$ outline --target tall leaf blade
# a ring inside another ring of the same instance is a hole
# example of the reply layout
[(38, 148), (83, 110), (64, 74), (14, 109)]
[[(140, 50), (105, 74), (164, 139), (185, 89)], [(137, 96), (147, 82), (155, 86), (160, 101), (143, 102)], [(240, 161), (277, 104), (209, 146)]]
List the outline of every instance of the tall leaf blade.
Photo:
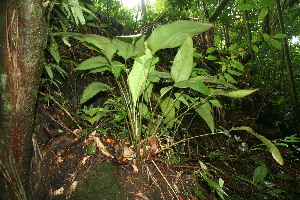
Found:
[(109, 64), (107, 60), (102, 56), (95, 56), (97, 57), (93, 57), (86, 60), (79, 64), (74, 70), (85, 70), (92, 69), (104, 66), (108, 66)]
[(68, 0), (70, 5), (74, 5), (72, 6), (71, 7), (72, 14), (74, 18), (77, 25), (79, 25), (79, 21), (83, 26), (86, 22), (81, 9), (80, 10), (79, 6), (80, 8), (78, 0)]
[(181, 81), (188, 80), (192, 72), (193, 66), (193, 42), (191, 37), (187, 37), (178, 51), (174, 59), (172, 68), (171, 69), (171, 75), (175, 83)]
[(212, 109), (210, 103), (206, 101), (206, 102), (202, 104), (202, 105), (195, 109), (195, 110), (204, 120), (207, 124), (209, 127), (212, 133), (213, 131), (214, 133), (214, 129), (215, 127), (214, 122), (212, 114)]
[(205, 95), (209, 95), (210, 94), (210, 90), (202, 81), (193, 79), (189, 79), (189, 80), (182, 81), (175, 84), (174, 86), (180, 88), (187, 88), (189, 87), (196, 91), (201, 93)]
[(116, 45), (118, 50), (117, 54), (120, 56), (121, 56), (126, 60), (131, 57), (137, 56), (141, 56), (139, 54), (144, 52), (145, 51), (144, 44), (144, 40), (145, 36), (139, 35), (135, 35), (131, 36), (122, 36), (114, 38), (112, 42)]
[(225, 95), (227, 96), (235, 98), (239, 98), (244, 97), (251, 94), (259, 89), (246, 89), (244, 90), (238, 90), (229, 92)]
[(144, 92), (148, 84), (149, 84), (148, 77), (149, 72), (153, 69), (152, 64), (153, 58), (151, 54), (148, 49), (145, 55), (142, 56), (136, 59), (135, 60), (131, 71), (128, 76), (128, 80), (127, 78), (129, 88), (132, 98), (134, 105), (136, 105), (136, 103), (141, 94)]
[(80, 104), (83, 104), (84, 103), (100, 92), (103, 91), (109, 90), (110, 88), (109, 86), (103, 83), (99, 82), (94, 82), (90, 84), (84, 89), (82, 96), (80, 100)]
[(174, 99), (169, 97), (165, 97), (160, 103), (160, 105), (164, 119), (163, 122), (170, 128), (172, 128), (175, 122), (175, 114), (176, 114), (175, 110)]
[(67, 37), (72, 37), (80, 41), (89, 48), (96, 50), (104, 54), (107, 59), (111, 60), (117, 49), (116, 45), (112, 43), (111, 39), (99, 35), (91, 34), (72, 33), (70, 32), (56, 32), (58, 33), (53, 33), (53, 35), (59, 35)]
[(161, 49), (170, 48), (174, 48), (179, 46), (185, 41), (186, 37), (193, 37), (198, 34), (207, 30), (213, 26), (210, 24), (206, 24), (197, 22), (181, 20), (178, 20), (178, 21), (168, 24), (163, 25), (153, 31), (147, 41), (148, 45), (148, 47), (152, 52), (153, 54), (157, 51)]
[(255, 136), (263, 142), (268, 148), (272, 154), (273, 158), (281, 165), (285, 164), (284, 163), (283, 159), (277, 147), (269, 140), (263, 136), (254, 132), (254, 130), (249, 127), (243, 126), (239, 127), (234, 127), (229, 130), (232, 131), (246, 131), (251, 134)]
[(255, 168), (254, 172), (253, 173), (253, 182), (256, 184), (260, 183), (264, 180), (267, 175), (268, 170), (266, 164), (263, 164)]

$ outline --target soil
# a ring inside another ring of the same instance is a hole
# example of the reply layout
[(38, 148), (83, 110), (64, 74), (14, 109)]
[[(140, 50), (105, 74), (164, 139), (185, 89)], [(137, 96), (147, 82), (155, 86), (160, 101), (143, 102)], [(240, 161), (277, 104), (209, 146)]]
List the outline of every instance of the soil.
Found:
[[(45, 103), (41, 103), (37, 112), (36, 129), (33, 140), (34, 146), (33, 171), (31, 179), (32, 191), (29, 199), (99, 199), (116, 200), (120, 199), (146, 200), (150, 199), (157, 200), (161, 199), (168, 200), (176, 199), (180, 200), (209, 199), (219, 199), (216, 189), (209, 186), (200, 174), (207, 170), (199, 164), (200, 160), (209, 169), (210, 179), (217, 183), (221, 178), (224, 182), (224, 192), (234, 199), (255, 199), (259, 198), (276, 199), (283, 199), (287, 197), (294, 200), (300, 193), (297, 189), (300, 185), (300, 165), (296, 158), (295, 152), (289, 147), (281, 147), (280, 149), (285, 161), (284, 166), (280, 166), (272, 157), (270, 153), (262, 150), (244, 152), (239, 150), (242, 141), (251, 146), (258, 145), (258, 141), (244, 133), (237, 133), (240, 138), (234, 142), (225, 135), (217, 135), (204, 137), (199, 139), (185, 149), (184, 165), (176, 165), (166, 161), (159, 155), (155, 155), (154, 160), (150, 162), (145, 161), (127, 160), (118, 159), (118, 149), (129, 141), (125, 140), (108, 142), (107, 138), (96, 132), (94, 139), (90, 136), (84, 136), (80, 130), (64, 109), (53, 101), (49, 108)], [(268, 182), (263, 184), (271, 184), (262, 191), (261, 186), (255, 185), (251, 182), (254, 170), (260, 163), (265, 163), (268, 168)], [(103, 145), (100, 149), (96, 147), (92, 153), (88, 151), (88, 146), (94, 142), (95, 138)], [(274, 189), (283, 193), (275, 193)], [(191, 125), (190, 129), (197, 129)]]

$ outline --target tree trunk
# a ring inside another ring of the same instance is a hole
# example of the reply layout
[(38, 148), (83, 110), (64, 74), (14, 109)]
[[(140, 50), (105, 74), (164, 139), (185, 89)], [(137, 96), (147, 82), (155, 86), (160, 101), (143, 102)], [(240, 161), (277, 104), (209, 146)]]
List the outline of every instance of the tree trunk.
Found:
[(244, 15), (244, 19), (246, 23), (244, 24), (246, 24), (247, 40), (248, 48), (248, 52), (250, 55), (250, 59), (253, 60), (254, 58), (254, 54), (252, 48), (252, 36), (250, 24), (249, 19), (248, 11), (247, 10), (243, 13)]
[(225, 7), (229, 2), (229, 0), (222, 0), (222, 1), (218, 6), (212, 15), (208, 20), (210, 23), (213, 23), (218, 17), (222, 12)]
[[(284, 50), (287, 66), (289, 74), (289, 78), (292, 96), (294, 110), (296, 119), (298, 126), (298, 132), (300, 128), (300, 114), (298, 100), (297, 95), (296, 86), (294, 78), (290, 55), (288, 45), (287, 38), (284, 38), (283, 41)], [(286, 34), (285, 28), (283, 20), (280, 2), (280, 0), (276, 0), (278, 12), (279, 20), (281, 28), (281, 32), (284, 34)]]
[(31, 142), (34, 125), (34, 121), (35, 107), (37, 92), (40, 80), (41, 68), (41, 58), (46, 44), (47, 30), (43, 14), (43, 9), (40, 0), (2, 0), (0, 7), (0, 103), (0, 148), (1, 170), (4, 176), (1, 173), (0, 199), (25, 199), (24, 194), (23, 186), (29, 187), (28, 181), (32, 149), (32, 142)]

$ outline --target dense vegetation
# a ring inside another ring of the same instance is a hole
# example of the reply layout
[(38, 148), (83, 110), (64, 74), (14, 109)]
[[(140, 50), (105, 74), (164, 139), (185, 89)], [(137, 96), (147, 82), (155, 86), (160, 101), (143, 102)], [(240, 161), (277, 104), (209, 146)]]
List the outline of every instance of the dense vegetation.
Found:
[[(35, 198), (58, 198), (64, 194), (66, 198), (96, 198), (123, 199), (126, 194), (119, 184), (112, 184), (117, 191), (108, 195), (104, 185), (85, 183), (75, 192), (78, 181), (71, 180), (69, 190), (59, 192), (58, 185), (52, 184), (60, 178), (50, 176), (55, 172), (54, 155), (58, 167), (60, 162), (58, 158), (68, 155), (79, 146), (84, 148), (73, 153), (80, 157), (105, 155), (101, 160), (131, 166), (133, 174), (142, 173), (143, 166), (152, 164), (158, 169), (168, 163), (195, 177), (195, 188), (191, 187), (188, 192), (178, 191), (171, 187), (166, 178), (166, 190), (171, 191), (166, 198), (188, 199), (297, 199), (300, 194), (297, 189), (300, 176), (299, 171), (300, 114), (298, 101), (300, 92), (300, 70), (299, 66), (300, 44), (299, 40), (300, 6), (298, 0), (219, 0), (157, 0), (152, 3), (143, 0), (133, 9), (126, 8), (117, 0), (61, 0), (43, 2), (48, 28), (48, 39), (43, 61), (43, 74), (40, 86), (34, 140), (34, 161), (38, 164), (33, 168), (37, 175), (32, 175), (32, 190), (40, 190), (40, 194), (33, 192), (26, 194)], [(5, 172), (18, 198), (26, 200), (21, 181)], [(96, 181), (103, 168), (110, 172), (109, 165), (93, 170), (99, 175), (90, 176), (89, 169), (81, 172), (83, 177)], [(80, 158), (77, 165), (68, 164), (75, 174), (81, 170)], [(44, 177), (43, 173), (48, 175), (47, 183), (42, 183)], [(116, 173), (113, 169), (113, 180), (117, 182)], [(51, 192), (46, 191), (44, 187), (51, 187)], [(63, 178), (67, 177), (66, 167)], [(104, 183), (106, 178), (100, 178)]]

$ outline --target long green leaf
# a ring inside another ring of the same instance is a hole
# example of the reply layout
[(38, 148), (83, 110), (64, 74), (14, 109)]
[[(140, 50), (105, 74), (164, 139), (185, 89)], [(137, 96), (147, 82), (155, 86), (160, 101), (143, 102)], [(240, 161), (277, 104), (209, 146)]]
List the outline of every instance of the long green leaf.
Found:
[(254, 130), (249, 127), (243, 126), (239, 127), (234, 127), (229, 130), (232, 131), (246, 131), (251, 134), (255, 136), (263, 142), (268, 148), (272, 154), (273, 158), (281, 165), (285, 164), (284, 163), (283, 159), (277, 147), (269, 140), (263, 136), (254, 132)]
[(59, 49), (58, 51), (58, 46), (54, 38), (55, 37), (50, 37), (50, 44), (49, 44), (47, 49), (55, 60), (57, 64), (59, 64), (61, 57), (60, 59)]
[(244, 90), (238, 90), (229, 92), (225, 95), (227, 96), (235, 98), (239, 98), (244, 97), (251, 94), (259, 89), (246, 89)]
[(175, 84), (174, 86), (180, 88), (187, 88), (189, 87), (196, 91), (201, 93), (205, 95), (209, 95), (210, 94), (210, 90), (202, 81), (194, 79), (190, 79), (188, 80), (182, 81)]
[(82, 96), (80, 100), (80, 104), (83, 104), (84, 103), (100, 92), (103, 91), (109, 90), (110, 88), (109, 86), (103, 83), (99, 82), (94, 82), (90, 84), (84, 89)]
[(70, 33), (72, 32), (56, 32), (58, 33), (53, 33), (53, 35), (59, 35), (67, 37), (72, 37), (78, 40), (79, 40), (85, 45), (90, 48), (99, 52), (103, 53), (107, 59), (111, 60), (117, 49), (116, 45), (112, 43), (112, 42), (109, 38), (98, 35), (92, 34)]
[(203, 82), (210, 83), (211, 83), (224, 86), (228, 88), (237, 89), (235, 86), (225, 81), (221, 80), (216, 77), (200, 76), (196, 76), (198, 77), (191, 78), (194, 79), (199, 80)]
[(128, 84), (129, 88), (132, 98), (133, 104), (136, 105), (136, 103), (141, 94), (144, 92), (148, 84), (149, 84), (148, 77), (149, 72), (153, 70), (155, 62), (149, 50), (148, 50), (146, 54), (136, 59), (135, 60), (131, 71), (128, 76)]
[(131, 57), (137, 56), (141, 56), (141, 54), (143, 54), (145, 50), (144, 44), (144, 40), (145, 36), (141, 35), (135, 35), (131, 36), (122, 36), (114, 38), (112, 42), (116, 45), (118, 50), (117, 54), (120, 56), (121, 56), (126, 60)]
[(202, 100), (203, 104), (194, 110), (204, 119), (204, 120), (207, 124), (209, 127), (212, 133), (213, 132), (214, 132), (215, 125), (214, 124), (214, 120), (212, 114), (212, 109), (210, 103), (204, 100)]
[(171, 69), (171, 75), (176, 84), (176, 82), (177, 82), (186, 80), (190, 78), (192, 72), (193, 66), (193, 43), (192, 38), (188, 36), (181, 46), (176, 55), (174, 59), (172, 68)]
[(68, 0), (69, 4), (72, 5), (71, 8), (72, 14), (74, 18), (77, 25), (79, 25), (79, 21), (83, 26), (86, 22), (81, 9), (80, 10), (79, 6), (80, 8), (78, 0)]
[(153, 31), (147, 41), (148, 46), (152, 52), (153, 54), (157, 51), (161, 49), (178, 47), (185, 41), (187, 36), (193, 37), (198, 34), (207, 30), (213, 26), (210, 24), (206, 24), (197, 22), (181, 20), (177, 21), (169, 24), (163, 25)]
[(160, 105), (164, 119), (163, 122), (170, 128), (172, 128), (175, 122), (175, 114), (176, 114), (175, 110), (174, 99), (169, 97), (165, 97), (160, 103)]
[(102, 56), (95, 56), (97, 57), (93, 57), (86, 60), (79, 64), (74, 70), (85, 70), (92, 69), (104, 66), (108, 66), (109, 64), (106, 58)]
[(261, 183), (265, 178), (267, 174), (268, 170), (266, 164), (263, 164), (255, 168), (254, 172), (253, 173), (253, 182), (256, 184)]

